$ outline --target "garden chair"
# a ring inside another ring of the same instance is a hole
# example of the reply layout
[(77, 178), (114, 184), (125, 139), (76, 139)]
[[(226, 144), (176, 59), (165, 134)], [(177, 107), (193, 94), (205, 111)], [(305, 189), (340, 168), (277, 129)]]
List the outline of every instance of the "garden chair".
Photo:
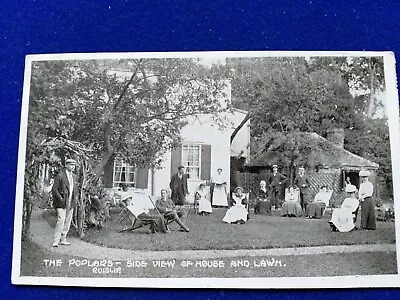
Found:
[(327, 189), (326, 194), (321, 200), (324, 200), (322, 201), (318, 201), (321, 202), (325, 203), (325, 205), (322, 212), (322, 216), (324, 216), (327, 209), (333, 210), (332, 209), (332, 207), (330, 205), (330, 200), (332, 196), (333, 192), (333, 190), (328, 190)]
[[(153, 234), (155, 231), (156, 221), (150, 217), (146, 216), (142, 217), (142, 213), (148, 211), (138, 206), (133, 203), (134, 204), (126, 205), (125, 210), (126, 214), (128, 215), (127, 217), (130, 221), (130, 226), (126, 227), (119, 231), (120, 232), (133, 231), (140, 228), (145, 227), (149, 228)], [(168, 226), (168, 222), (166, 222), (166, 228), (168, 233), (170, 232)], [(154, 204), (154, 208), (158, 213), (161, 217), (161, 215), (158, 211)], [(165, 219), (162, 216), (163, 220)], [(151, 201), (152, 201), (150, 197), (149, 197)]]
[(128, 198), (120, 202), (119, 203), (119, 204), (122, 208), (118, 216), (118, 222), (121, 223), (128, 218), (129, 218), (130, 214), (129, 214), (127, 206), (127, 201), (131, 200), (131, 198)]
[(361, 205), (359, 205), (356, 210), (352, 213), (353, 217), (353, 223), (355, 224), (357, 219), (358, 213), (360, 206)]
[(146, 220), (142, 220), (138, 215), (139, 213), (135, 211), (135, 209), (133, 205), (128, 205), (130, 206), (126, 206), (126, 213), (131, 221), (131, 225), (128, 227), (126, 227), (119, 231), (120, 232), (133, 231), (139, 228), (148, 226), (150, 230), (153, 223), (153, 222)]

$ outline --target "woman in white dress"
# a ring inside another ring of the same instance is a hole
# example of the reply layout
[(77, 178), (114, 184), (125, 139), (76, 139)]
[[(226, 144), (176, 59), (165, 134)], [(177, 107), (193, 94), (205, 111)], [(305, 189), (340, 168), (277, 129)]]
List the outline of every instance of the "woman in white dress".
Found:
[(196, 192), (195, 197), (196, 202), (197, 200), (198, 206), (198, 210), (199, 214), (204, 215), (208, 214), (207, 215), (212, 213), (212, 209), (210, 199), (210, 195), (206, 188), (204, 183), (199, 184), (199, 190)]
[(214, 206), (218, 206), (227, 207), (228, 205), (227, 195), (226, 188), (227, 183), (222, 173), (222, 169), (218, 168), (216, 176), (213, 177), (212, 181), (214, 188), (213, 193), (213, 197), (212, 197)]
[(350, 185), (352, 186), (347, 187), (347, 191), (351, 197), (345, 198), (340, 208), (334, 209), (331, 220), (330, 219), (329, 223), (333, 231), (348, 232), (355, 228), (354, 222), (354, 218), (353, 214), (357, 209), (359, 205), (359, 201), (356, 197), (357, 189), (354, 185)]
[(225, 216), (222, 221), (226, 223), (233, 224), (243, 224), (247, 221), (248, 217), (247, 205), (248, 205), (246, 197), (241, 187), (237, 187), (234, 191), (234, 192), (232, 196), (232, 201), (233, 205), (232, 207), (228, 209)]

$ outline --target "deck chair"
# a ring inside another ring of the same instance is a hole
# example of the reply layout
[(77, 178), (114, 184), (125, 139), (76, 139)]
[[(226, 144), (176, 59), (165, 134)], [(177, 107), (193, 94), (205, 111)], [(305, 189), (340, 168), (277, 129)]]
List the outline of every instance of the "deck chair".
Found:
[[(120, 216), (120, 222), (127, 218), (130, 220), (130, 227), (125, 228), (119, 232), (128, 231), (132, 231), (142, 227), (150, 226), (150, 230), (154, 231), (152, 226), (155, 226), (156, 221), (149, 218), (139, 216), (147, 210), (154, 209), (160, 217), (164, 218), (155, 205), (151, 197), (147, 195), (142, 192), (133, 192), (131, 197), (130, 205), (127, 205), (126, 200), (121, 202), (125, 204), (124, 211), (125, 215)], [(166, 225), (168, 233), (169, 231), (167, 224)]]
[(322, 199), (319, 200), (319, 202), (321, 202), (325, 203), (325, 207), (324, 207), (322, 212), (322, 216), (324, 216), (327, 209), (328, 208), (330, 208), (330, 200), (332, 196), (333, 192), (333, 190), (327, 190), (325, 194), (327, 195), (321, 195), (323, 196)]
[(353, 223), (355, 224), (357, 219), (358, 213), (360, 206), (361, 205), (359, 205), (356, 210), (352, 213), (353, 217)]
[(139, 215), (142, 211), (137, 210), (136, 211), (134, 206), (132, 205), (128, 205), (130, 206), (126, 206), (126, 212), (129, 216), (129, 220), (131, 221), (131, 225), (128, 227), (126, 227), (119, 231), (120, 232), (133, 231), (139, 228), (143, 227), (147, 227), (152, 231), (154, 230), (150, 227), (153, 225), (153, 222), (140, 219)]
[(120, 202), (120, 204), (122, 207), (122, 209), (118, 216), (118, 222), (121, 223), (128, 218), (130, 220), (132, 220), (128, 217), (130, 217), (130, 212), (129, 214), (127, 206), (127, 201), (131, 199), (132, 198), (127, 198)]

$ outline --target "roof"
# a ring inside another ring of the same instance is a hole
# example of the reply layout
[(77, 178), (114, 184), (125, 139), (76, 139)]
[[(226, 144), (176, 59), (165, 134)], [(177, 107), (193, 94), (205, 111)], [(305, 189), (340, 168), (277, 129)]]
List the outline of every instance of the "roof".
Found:
[(363, 168), (376, 169), (380, 166), (378, 164), (353, 153), (332, 143), (323, 137), (314, 132), (297, 132), (278, 135), (275, 138), (268, 141), (268, 148), (262, 149), (252, 157), (251, 162), (245, 165), (248, 167), (268, 167), (274, 164), (283, 165), (289, 165), (290, 158), (284, 157), (284, 149), (288, 149), (288, 147), (296, 147), (298, 153), (293, 164), (298, 165), (302, 165), (325, 167), (334, 167), (352, 169), (357, 170)]

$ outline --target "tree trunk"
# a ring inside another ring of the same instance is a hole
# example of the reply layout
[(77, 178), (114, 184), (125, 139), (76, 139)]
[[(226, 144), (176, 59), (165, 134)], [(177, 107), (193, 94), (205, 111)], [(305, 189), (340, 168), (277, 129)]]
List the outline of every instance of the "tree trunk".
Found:
[(77, 220), (78, 234), (81, 239), (84, 235), (85, 214), (86, 205), (84, 191), (87, 186), (87, 176), (86, 166), (85, 162), (83, 162), (82, 175), (82, 182), (80, 192), (79, 207), (78, 205)]
[(104, 168), (114, 153), (114, 151), (109, 151), (103, 155), (103, 157), (99, 163), (95, 168), (94, 170), (94, 174), (96, 179), (100, 178), (100, 177), (102, 174)]
[(370, 119), (372, 116), (374, 111), (375, 97), (375, 66), (370, 58), (370, 93), (367, 110), (367, 115)]
[(22, 240), (26, 240), (29, 236), (30, 227), (31, 215), (33, 206), (32, 203), (31, 199), (24, 199), (23, 209), (22, 228)]
[(241, 122), (235, 129), (231, 135), (230, 140), (231, 145), (235, 137), (238, 133), (240, 130), (246, 123), (251, 117), (251, 113), (249, 111)]

